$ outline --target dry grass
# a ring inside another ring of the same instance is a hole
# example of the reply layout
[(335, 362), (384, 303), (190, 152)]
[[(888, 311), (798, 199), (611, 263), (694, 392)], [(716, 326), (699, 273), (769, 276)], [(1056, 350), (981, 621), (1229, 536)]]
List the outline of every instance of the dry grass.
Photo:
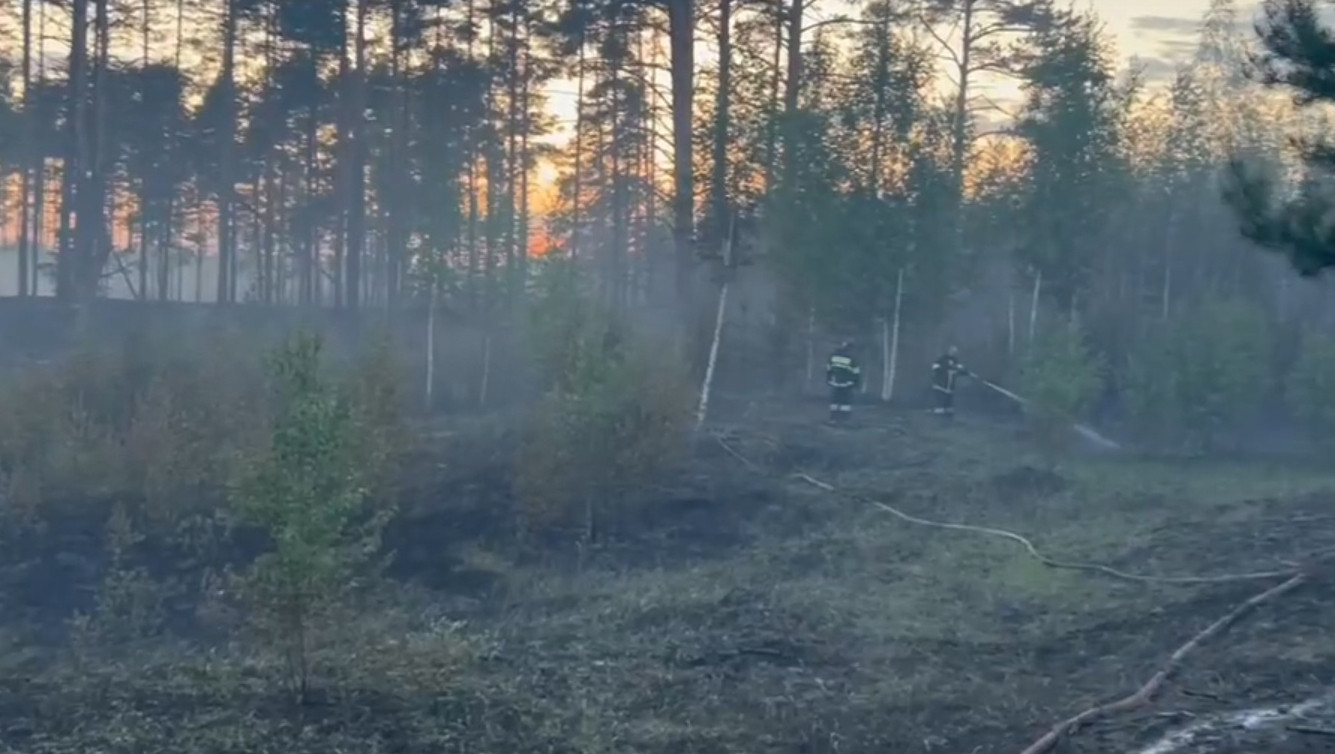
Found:
[[(1301, 552), (1334, 543), (1328, 503), (1335, 475), (1238, 466), (1186, 469), (1143, 461), (1073, 460), (1049, 477), (1001, 430), (940, 425), (911, 418), (844, 433), (776, 422), (732, 434), (739, 451), (762, 447), (775, 480), (766, 487), (767, 503), (747, 518), (744, 546), (684, 558), (664, 552), (652, 568), (607, 554), (576, 573), (519, 564), (513, 553), (473, 542), (463, 545), (458, 559), (503, 583), (485, 604), (442, 615), (440, 596), (394, 589), (331, 643), (328, 705), (298, 715), (273, 703), (266, 669), (240, 648), (212, 654), (180, 650), (115, 669), (114, 703), (96, 703), (92, 681), (52, 670), (22, 692), (9, 671), (0, 706), (10, 720), (17, 700), (43, 707), (42, 739), (24, 738), (20, 751), (357, 751), (760, 752), (1015, 752), (1060, 718), (1134, 689), (1170, 651), (1255, 590), (1255, 585), (1143, 585), (1043, 567), (1010, 541), (912, 526), (867, 506), (782, 477), (801, 468), (841, 487), (876, 495), (922, 517), (1003, 527), (1023, 533), (1051, 556), (1105, 562), (1137, 572), (1179, 574), (1266, 569)], [(1255, 629), (1244, 624), (1188, 667), (1181, 684), (1241, 693), (1241, 678), (1256, 686), (1286, 678), (1284, 693), (1300, 694), (1335, 656), (1321, 629), (1331, 621), (1330, 602), (1319, 588), (1262, 612)], [(1139, 729), (1101, 729), (1070, 744), (1092, 752), (1124, 750)], [(50, 710), (86, 710), (79, 725), (51, 726)], [(720, 453), (709, 474), (748, 474), (734, 458)], [(713, 514), (723, 520), (736, 500), (718, 499)]]
[[(950, 751), (1000, 751), (1024, 741), (1024, 731), (1078, 710), (1078, 704), (1129, 688), (1166, 653), (1227, 609), (1249, 585), (1141, 585), (1045, 567), (1009, 541), (909, 526), (871, 508), (798, 485), (785, 485), (774, 499), (786, 518), (809, 522), (798, 531), (757, 519), (753, 546), (724, 560), (653, 570), (600, 569), (572, 576), (513, 571), (509, 618), (499, 631), (537, 676), (563, 678), (562, 697), (580, 698), (584, 715), (597, 711), (608, 748), (668, 751), (684, 742), (731, 751), (783, 750), (799, 743), (834, 752), (833, 733), (847, 750), (923, 750), (929, 742)], [(965, 455), (976, 435), (963, 429), (952, 451), (927, 464), (907, 465), (905, 455), (930, 443), (884, 446), (881, 472), (870, 458), (861, 468), (831, 475), (841, 485), (881, 491), (922, 516), (1018, 529), (1057, 557), (1108, 562), (1136, 572), (1175, 575), (1271, 569), (1302, 551), (1332, 544), (1331, 535), (1303, 523), (1321, 512), (1314, 499), (1335, 490), (1335, 476), (1236, 466), (1188, 472), (1152, 462), (1075, 461), (1053, 481), (987, 442)], [(1301, 652), (1273, 634), (1255, 637), (1243, 651), (1310, 668), (1332, 652), (1309, 642)], [(1295, 632), (1303, 631), (1321, 608), (1306, 603)]]

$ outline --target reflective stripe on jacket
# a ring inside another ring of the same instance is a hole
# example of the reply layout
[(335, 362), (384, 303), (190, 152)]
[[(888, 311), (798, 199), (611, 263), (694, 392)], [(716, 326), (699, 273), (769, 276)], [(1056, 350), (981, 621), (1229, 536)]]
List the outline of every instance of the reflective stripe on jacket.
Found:
[(835, 354), (830, 357), (827, 367), (827, 384), (833, 387), (855, 387), (860, 379), (860, 369), (851, 357), (840, 354)]

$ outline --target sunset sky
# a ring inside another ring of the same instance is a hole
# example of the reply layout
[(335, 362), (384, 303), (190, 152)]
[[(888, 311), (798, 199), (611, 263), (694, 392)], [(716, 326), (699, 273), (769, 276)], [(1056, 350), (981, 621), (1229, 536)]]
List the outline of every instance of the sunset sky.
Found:
[[(1194, 51), (1200, 20), (1210, 5), (1210, 0), (1078, 0), (1077, 4), (1093, 9), (1105, 22), (1115, 44), (1118, 58), (1124, 64), (1133, 57), (1138, 58), (1148, 78), (1161, 81), (1171, 77), (1177, 64), (1188, 60)], [(549, 88), (550, 104), (564, 133), (553, 134), (550, 141), (559, 143), (564, 141), (574, 120), (574, 86), (572, 82), (557, 81)], [(821, 0), (813, 11), (813, 17), (827, 17), (849, 12), (846, 0)], [(1240, 1), (1238, 5), (1240, 25), (1248, 31), (1259, 4)], [(993, 88), (993, 97), (1004, 100), (1015, 94), (1014, 86), (1001, 85)], [(555, 176), (555, 168), (546, 165), (540, 172), (539, 185), (549, 185)]]
[[(1132, 57), (1137, 57), (1151, 80), (1165, 80), (1171, 76), (1175, 65), (1188, 59), (1194, 48), (1200, 20), (1211, 0), (1077, 0), (1077, 4), (1093, 9), (1105, 22), (1115, 44), (1118, 58), (1123, 64)], [(560, 143), (565, 141), (574, 122), (574, 82), (556, 81), (549, 87), (550, 105), (560, 125), (559, 132), (548, 137), (550, 141)], [(535, 209), (550, 203), (555, 169), (549, 165), (539, 170), (535, 187)], [(820, 0), (812, 12), (812, 20), (855, 11), (846, 0)], [(1239, 23), (1249, 29), (1257, 8), (1257, 3), (1239, 3)], [(1017, 94), (1013, 84), (989, 88), (993, 97), (1003, 102)], [(710, 56), (708, 49), (700, 49), (700, 64), (706, 65)], [(50, 51), (58, 56), (62, 51)]]

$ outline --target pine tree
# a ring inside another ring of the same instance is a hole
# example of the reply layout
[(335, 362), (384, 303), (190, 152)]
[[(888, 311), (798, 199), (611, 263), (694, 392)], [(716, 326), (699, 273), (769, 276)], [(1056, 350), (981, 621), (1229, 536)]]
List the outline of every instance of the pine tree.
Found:
[[(1300, 140), (1305, 176), (1293, 198), (1285, 198), (1276, 172), (1241, 160), (1235, 166), (1236, 180), (1227, 194), (1237, 213), (1243, 234), (1253, 241), (1286, 254), (1299, 274), (1312, 277), (1335, 265), (1335, 231), (1327, 220), (1334, 207), (1329, 194), (1329, 179), (1335, 167), (1335, 146), (1322, 139)], [(1263, 50), (1257, 61), (1264, 84), (1289, 90), (1296, 104), (1306, 106), (1335, 102), (1335, 34), (1320, 19), (1318, 5), (1311, 0), (1267, 0), (1258, 33)]]

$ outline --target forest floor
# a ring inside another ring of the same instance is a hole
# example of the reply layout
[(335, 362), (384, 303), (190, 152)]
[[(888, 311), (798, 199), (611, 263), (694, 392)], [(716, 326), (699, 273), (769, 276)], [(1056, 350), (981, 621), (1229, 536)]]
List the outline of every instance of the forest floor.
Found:
[[(1268, 463), (1173, 464), (1126, 457), (1069, 458), (1052, 469), (1033, 458), (1014, 428), (965, 417), (949, 424), (927, 415), (867, 409), (847, 428), (821, 426), (820, 406), (754, 406), (701, 444), (689, 469), (614, 542), (584, 554), (578, 569), (520, 559), (508, 537), (503, 466), (463, 432), (441, 437), (438, 470), (387, 537), (398, 553), (381, 603), (342, 620), (320, 656), (319, 704), (296, 709), (274, 690), (273, 667), (230, 645), (202, 649), (164, 641), (117, 652), (76, 652), (60, 662), (40, 661), (29, 647), (0, 645), (0, 751), (43, 752), (489, 752), (721, 754), (737, 752), (1018, 754), (1059, 720), (1137, 690), (1179, 645), (1280, 578), (1193, 584), (1145, 583), (1043, 565), (1013, 539), (907, 523), (866, 500), (871, 498), (923, 519), (999, 528), (1025, 535), (1047, 556), (1160, 576), (1237, 574), (1286, 568), (1285, 562), (1335, 545), (1335, 474)], [(1217, 713), (1302, 702), (1335, 689), (1335, 583), (1318, 580), (1263, 605), (1188, 657), (1153, 705), (1085, 727), (1059, 745), (1062, 752), (1137, 752), (1174, 729)], [(1332, 751), (1335, 737), (1278, 724), (1259, 731), (1226, 724), (1173, 751), (1233, 754), (1258, 745), (1271, 754)], [(1309, 729), (1335, 728), (1335, 721), (1304, 720)], [(837, 488), (834, 494), (797, 475)]]

